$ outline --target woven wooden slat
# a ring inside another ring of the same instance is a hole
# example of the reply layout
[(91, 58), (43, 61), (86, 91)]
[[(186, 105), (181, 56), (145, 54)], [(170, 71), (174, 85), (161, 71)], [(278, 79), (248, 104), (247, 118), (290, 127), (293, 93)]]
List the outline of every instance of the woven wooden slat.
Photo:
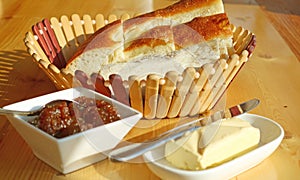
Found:
[(189, 113), (190, 116), (192, 116), (196, 115), (199, 111), (201, 107), (202, 103), (201, 98), (202, 96), (202, 100), (205, 97), (206, 91), (210, 91), (211, 87), (212, 89), (212, 84), (210, 82), (211, 77), (214, 76), (215, 72), (216, 72), (214, 68), (211, 64), (207, 64), (203, 66), (204, 70), (208, 76), (206, 81), (203, 87), (199, 92), (193, 105), (192, 106), (191, 111)]
[(109, 81), (114, 94), (115, 99), (120, 102), (126, 105), (130, 106), (129, 99), (129, 95), (128, 95), (121, 76), (116, 74), (111, 74), (109, 77)]
[(71, 87), (71, 83), (70, 85), (69, 83), (64, 77), (60, 71), (55, 65), (51, 64), (49, 64), (48, 69), (49, 73), (54, 77), (58, 84), (59, 83), (60, 85), (60, 89), (64, 89), (69, 88)]
[(62, 54), (61, 47), (51, 26), (51, 24), (49, 20), (44, 18), (43, 23), (44, 24), (48, 34), (51, 42), (53, 46), (55, 51), (54, 64), (60, 69), (64, 68), (66, 64), (66, 61), (64, 55)]
[(53, 57), (51, 48), (49, 48), (48, 43), (46, 41), (45, 36), (44, 38), (45, 31), (43, 27), (40, 27), (41, 22), (40, 22), (37, 24), (32, 26), (33, 33), (38, 37), (37, 40), (42, 49), (44, 50), (45, 54), (48, 58), (49, 62), (53, 63)]
[(110, 14), (108, 17), (108, 23), (110, 23), (115, 21), (119, 18), (114, 14)]
[(231, 71), (229, 76), (227, 80), (226, 79), (226, 84), (229, 85), (237, 74), (240, 69), (243, 65), (244, 63), (248, 61), (248, 57), (247, 59), (249, 53), (247, 52), (249, 51), (243, 51), (241, 54), (241, 56), (237, 56), (238, 59), (239, 57), (239, 62), (237, 66), (234, 66), (236, 67), (232, 70), (234, 71)]
[(46, 73), (50, 73), (46, 70), (48, 70), (48, 67), (50, 63), (48, 62), (50, 61), (46, 61), (42, 59), (41, 59), (39, 60), (38, 61), (40, 66), (44, 68), (46, 68), (44, 69), (48, 72)]
[(246, 30), (244, 30), (242, 34), (241, 34), (239, 38), (236, 42), (235, 46), (236, 52), (236, 54), (241, 54), (242, 52), (246, 47), (250, 40), (250, 31)]
[(235, 45), (237, 41), (242, 34), (244, 30), (242, 29), (244, 28), (240, 27), (230, 26), (232, 27), (233, 35), (233, 39), (234, 45)]
[(217, 82), (225, 82), (226, 78), (223, 73), (224, 73), (224, 71), (227, 67), (226, 60), (222, 59), (218, 61), (219, 66), (218, 67), (215, 74), (211, 80), (211, 82), (213, 85), (213, 87), (206, 98), (200, 109), (199, 113), (201, 114), (205, 112), (208, 108), (210, 104), (213, 100), (213, 98), (214, 98), (221, 87), (221, 86), (218, 85)]
[(182, 106), (185, 98), (188, 92), (195, 77), (196, 71), (194, 68), (189, 67), (185, 69), (185, 70), (182, 74), (183, 78), (182, 81), (177, 84), (177, 87), (173, 96), (170, 108), (167, 116), (168, 118), (172, 118), (176, 117), (179, 113)]
[(60, 20), (61, 20), (62, 28), (66, 38), (68, 46), (68, 50), (69, 48), (70, 50), (69, 54), (65, 55), (66, 56), (68, 57), (65, 59), (70, 59), (70, 58), (76, 50), (77, 48), (77, 46), (74, 33), (72, 28), (71, 25), (69, 18), (67, 16), (63, 15)]
[(104, 25), (105, 27), (105, 19), (103, 15), (104, 14), (97, 14), (95, 17), (95, 24), (96, 30), (97, 30), (103, 27)]
[(38, 43), (34, 37), (34, 36), (31, 32), (27, 32), (25, 36), (25, 44), (28, 49), (28, 50), (32, 51), (30, 53), (30, 55), (36, 54), (37, 56), (37, 58), (33, 58), (38, 61), (40, 59), (48, 60), (49, 61), (47, 56), (45, 54), (41, 47), (40, 47)]
[(131, 76), (130, 76), (128, 80), (129, 84), (129, 91), (130, 101), (131, 107), (137, 110), (142, 113), (144, 108), (143, 104), (142, 87), (141, 89), (140, 79), (135, 75)]
[(192, 83), (191, 87), (187, 95), (180, 112), (179, 115), (180, 117), (189, 115), (189, 114), (199, 95), (208, 79), (209, 75), (209, 71), (208, 73), (204, 68), (205, 67), (201, 67), (198, 71), (199, 75), (199, 77), (195, 79), (194, 83)]
[(61, 27), (64, 33), (66, 39), (67, 45), (62, 49), (68, 49), (66, 50), (64, 55), (67, 60), (71, 58), (76, 50), (77, 49), (77, 45), (75, 37), (71, 23), (68, 17), (64, 15), (62, 15), (60, 21), (61, 19)]
[(61, 55), (61, 50), (59, 45), (57, 41), (54, 33), (51, 27), (50, 23), (48, 19), (45, 19), (41, 22), (40, 22), (33, 26), (33, 30), (38, 37), (39, 41), (40, 44), (47, 56), (50, 61), (50, 62), (59, 68), (61, 68), (65, 67), (65, 60), (62, 54)]
[(162, 85), (160, 89), (160, 93), (156, 115), (156, 118), (164, 118), (167, 116), (169, 109), (171, 105), (172, 97), (176, 88), (176, 86), (178, 78), (178, 72), (172, 71), (170, 71), (166, 73), (164, 80), (165, 81), (163, 85)]
[(149, 74), (147, 77), (145, 91), (144, 111), (144, 117), (147, 119), (151, 119), (155, 118), (156, 114), (158, 98), (159, 86), (159, 82), (160, 78), (158, 75), (154, 74)]
[(68, 87), (64, 87), (63, 83), (64, 82), (59, 79), (56, 78), (58, 77), (54, 74), (56, 74), (53, 70), (53, 68), (49, 68), (51, 64), (50, 63), (46, 61), (41, 59), (40, 61), (39, 59), (39, 64), (42, 69), (46, 74), (49, 78), (51, 80), (56, 84), (57, 89), (65, 89)]
[(130, 15), (126, 13), (125, 13), (121, 15), (120, 19), (123, 21), (130, 19)]
[(204, 88), (204, 90), (200, 95), (199, 99), (200, 109), (199, 108), (196, 112), (194, 108), (194, 113), (197, 114), (198, 114), (203, 111), (202, 110), (205, 105), (205, 102), (208, 98), (210, 94), (213, 90), (217, 81), (220, 77), (222, 77), (223, 68), (220, 62), (221, 61), (217, 61), (214, 66), (215, 71), (214, 75), (210, 77)]
[(83, 43), (85, 39), (85, 35), (83, 27), (80, 16), (77, 14), (73, 14), (71, 17), (72, 23), (73, 21), (73, 26), (74, 30), (77, 43), (77, 44), (81, 44)]
[(68, 48), (68, 43), (63, 31), (62, 27), (61, 29), (61, 24), (57, 18), (54, 17), (50, 19), (50, 20), (52, 27), (53, 30), (56, 36), (58, 42), (60, 46), (61, 48), (62, 46), (62, 53), (65, 58), (65, 59), (69, 59), (73, 52), (71, 51), (73, 50), (72, 48)]
[[(239, 71), (243, 64), (244, 63), (247, 61), (248, 52), (246, 51), (244, 51), (241, 56), (242, 56), (241, 58), (237, 55), (231, 55), (233, 56), (229, 59), (230, 61), (228, 64), (228, 68), (223, 72), (223, 76), (226, 77), (226, 81), (223, 84), (220, 89), (217, 93), (213, 100), (210, 104), (208, 108), (209, 109), (213, 108), (213, 107), (221, 97), (229, 85), (232, 81), (237, 72)], [(219, 84), (222, 84), (222, 82), (219, 82)]]
[(87, 38), (95, 32), (95, 29), (94, 28), (92, 19), (90, 15), (85, 14), (84, 16), (83, 14), (84, 27), (85, 33), (87, 37)]
[(72, 87), (72, 83), (70, 83), (70, 82), (58, 68), (52, 64), (51, 63), (48, 67), (48, 68), (55, 78), (55, 79), (59, 80), (59, 81), (61, 85), (61, 89), (71, 88)]

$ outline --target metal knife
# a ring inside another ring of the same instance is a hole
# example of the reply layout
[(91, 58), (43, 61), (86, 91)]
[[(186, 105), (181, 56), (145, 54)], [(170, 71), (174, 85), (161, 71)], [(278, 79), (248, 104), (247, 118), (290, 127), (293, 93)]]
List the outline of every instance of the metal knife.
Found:
[[(224, 110), (218, 111), (209, 116), (203, 117), (199, 119), (186, 123), (182, 125), (164, 133), (157, 138), (153, 140), (149, 140), (142, 143), (135, 143), (130, 145), (115, 149), (110, 152), (108, 156), (110, 160), (118, 162), (125, 162), (135, 158), (145, 153), (166, 143), (171, 140), (177, 139), (183, 136), (188, 132), (194, 131), (198, 129), (203, 125), (207, 125), (218, 120), (222, 119), (235, 117), (242, 114), (250, 111), (256, 107), (260, 102), (258, 99), (253, 99), (237, 105), (236, 105)], [(202, 123), (199, 125), (197, 124)]]

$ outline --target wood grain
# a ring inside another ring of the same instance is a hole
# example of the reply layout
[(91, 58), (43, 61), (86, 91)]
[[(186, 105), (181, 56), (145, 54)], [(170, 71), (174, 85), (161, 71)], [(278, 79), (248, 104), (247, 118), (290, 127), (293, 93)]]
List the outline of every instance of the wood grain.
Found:
[[(285, 137), (280, 146), (270, 157), (257, 166), (239, 175), (233, 179), (245, 180), (250, 179), (300, 179), (300, 123), (299, 118), (300, 96), (300, 67), (299, 63), (300, 57), (300, 31), (299, 2), (289, 0), (285, 1), (281, 0), (272, 1), (268, 0), (246, 0), (240, 1), (224, 0), (227, 12), (232, 22), (236, 25), (240, 25), (252, 31), (257, 35), (258, 43), (257, 47), (249, 62), (248, 61), (231, 84), (220, 103), (224, 103), (229, 106), (254, 97), (261, 99), (261, 105), (252, 112), (272, 119), (281, 124), (286, 132)], [(23, 41), (26, 32), (30, 30), (31, 26), (45, 17), (59, 17), (63, 15), (69, 16), (75, 13), (81, 16), (87, 13), (92, 16), (101, 13), (106, 17), (114, 10), (114, 2), (109, 0), (98, 1), (94, 0), (88, 1), (56, 0), (48, 1), (26, 0), (1, 0), (0, 6), (0, 107), (9, 104), (40, 95), (56, 91), (55, 87), (41, 69), (35, 64), (30, 56), (26, 51)], [(115, 163), (106, 160), (67, 175), (62, 175), (35, 157), (26, 143), (11, 125), (4, 116), (0, 116), (0, 179), (106, 179), (159, 179), (147, 168), (146, 164)], [(166, 121), (141, 121), (130, 131), (125, 140), (136, 142), (154, 137), (178, 124), (178, 118)], [(159, 8), (174, 2), (173, 0), (153, 0), (153, 8)]]
[(300, 35), (300, 10), (299, 5), (300, 7), (300, 1), (294, 0), (283, 0), (271, 1), (257, 0), (257, 2), (262, 8), (264, 12), (269, 19), (272, 24), (281, 35), (287, 43), (291, 49), (298, 59), (299, 61), (300, 57), (300, 53), (299, 49), (300, 45), (300, 42), (296, 40)]

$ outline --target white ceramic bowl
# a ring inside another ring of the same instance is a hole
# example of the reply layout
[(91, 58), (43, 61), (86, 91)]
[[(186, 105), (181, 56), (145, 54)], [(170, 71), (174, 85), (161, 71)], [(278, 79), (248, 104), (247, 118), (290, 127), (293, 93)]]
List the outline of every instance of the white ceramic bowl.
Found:
[(162, 179), (183, 180), (181, 179), (188, 180), (203, 179), (208, 180), (229, 179), (255, 166), (261, 162), (273, 153), (279, 145), (283, 138), (284, 134), (283, 128), (277, 123), (267, 118), (256, 115), (250, 114), (246, 114), (239, 116), (242, 119), (251, 123), (255, 127), (259, 128), (261, 133), (261, 139), (259, 145), (259, 147), (241, 156), (221, 165), (206, 170), (192, 171), (185, 170), (179, 169), (171, 165), (164, 157), (164, 145), (154, 150), (148, 152), (144, 154), (144, 158), (150, 170)]
[(71, 88), (38, 97), (13, 104), (4, 107), (4, 109), (19, 110), (33, 110), (50, 101), (56, 99), (68, 99), (70, 100), (80, 96), (84, 96), (97, 99), (102, 99), (112, 103), (117, 110), (117, 111), (121, 116), (121, 120), (108, 124), (90, 129), (73, 135), (58, 139), (33, 126), (25, 121), (34, 118), (16, 115), (7, 115), (10, 122), (27, 143), (37, 157), (62, 173), (68, 173), (89, 165), (102, 160), (106, 158), (107, 156), (105, 152), (115, 147), (138, 121), (143, 116), (139, 112), (114, 100), (100, 94), (94, 91), (82, 88)]

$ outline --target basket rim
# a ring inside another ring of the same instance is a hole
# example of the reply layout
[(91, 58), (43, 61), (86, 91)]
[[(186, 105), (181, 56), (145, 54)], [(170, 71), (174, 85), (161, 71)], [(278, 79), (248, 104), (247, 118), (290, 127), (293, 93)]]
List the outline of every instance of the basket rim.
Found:
[[(58, 89), (64, 89), (68, 88), (73, 87), (73, 83), (74, 77), (70, 74), (63, 69), (65, 68), (60, 68), (53, 64), (47, 57), (41, 45), (38, 41), (39, 36), (35, 35), (33, 30), (26, 33), (24, 42), (28, 49), (28, 53), (32, 56), (34, 60), (44, 71), (48, 76), (55, 84)], [(238, 73), (244, 64), (252, 54), (255, 48), (256, 44), (256, 36), (251, 32), (241, 27), (237, 27), (232, 24), (233, 31), (237, 32), (236, 35), (238, 37), (232, 37), (239, 41), (241, 36), (244, 36), (239, 43), (245, 43), (242, 45), (240, 45), (240, 49), (236, 50), (225, 62), (225, 65), (229, 66), (230, 65), (232, 69), (232, 72), (226, 72), (226, 77), (230, 79), (229, 82), (225, 82), (225, 89), (222, 85), (222, 92), (217, 95), (219, 97), (223, 94), (229, 85)], [(101, 22), (103, 26), (112, 21), (116, 20), (117, 16), (115, 15), (111, 15), (109, 20), (104, 18), (103, 14), (98, 14), (93, 18), (87, 14), (80, 18), (78, 14), (73, 14), (69, 17), (79, 19), (81, 24), (85, 25), (83, 18), (87, 19), (88, 23), (87, 24), (91, 23), (94, 27), (97, 23), (96, 18), (100, 19), (100, 23), (98, 21), (98, 27), (99, 29)], [(124, 93), (130, 91), (124, 87), (123, 96), (119, 100), (123, 99), (125, 104), (129, 105), (131, 100), (130, 94), (124, 99)], [(73, 25), (72, 19), (68, 19), (67, 15), (62, 15), (60, 19), (65, 22), (69, 22), (70, 26)], [(108, 87), (109, 82), (103, 80), (102, 87)], [(51, 17), (55, 23), (62, 23), (55, 17)], [(236, 61), (236, 64), (232, 65), (232, 64), (226, 62), (228, 61)], [(217, 103), (218, 100), (212, 99), (212, 104)], [(59, 42), (55, 42), (52, 48), (55, 49), (55, 47)], [(222, 71), (224, 73), (228, 67), (224, 67)], [(176, 93), (176, 89), (179, 87), (176, 85), (173, 93)], [(85, 85), (88, 86), (88, 78), (85, 82)], [(129, 80), (122, 80), (122, 82), (128, 83)], [(128, 18), (130, 17), (125, 15), (121, 18)], [(47, 21), (43, 20), (42, 22), (46, 24), (47, 27)], [(133, 82), (141, 83), (140, 81), (134, 80)], [(63, 43), (67, 44), (67, 38)], [(64, 26), (61, 24), (58, 25), (62, 28)], [(185, 96), (189, 92), (184, 92)], [(112, 91), (112, 87), (108, 90)], [(145, 100), (144, 96), (141, 100)], [(98, 29), (94, 29), (94, 33), (95, 31)], [(243, 41), (246, 39), (246, 43)], [(57, 48), (56, 50), (62, 50)], [(199, 77), (199, 74), (195, 75)], [(215, 89), (211, 89), (212, 92)], [(79, 82), (84, 86), (83, 83)], [(144, 106), (145, 102), (142, 103)], [(189, 89), (191, 85), (187, 88)], [(77, 36), (73, 38), (77, 38)], [(107, 93), (107, 91), (103, 93)]]

